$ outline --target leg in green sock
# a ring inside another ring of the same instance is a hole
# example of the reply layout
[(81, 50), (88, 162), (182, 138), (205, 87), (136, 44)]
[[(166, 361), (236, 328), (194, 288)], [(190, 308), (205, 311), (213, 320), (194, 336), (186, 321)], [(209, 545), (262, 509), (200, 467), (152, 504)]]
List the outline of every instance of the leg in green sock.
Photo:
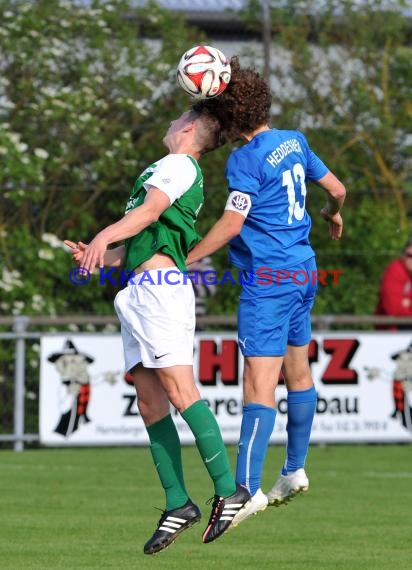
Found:
[(175, 425), (170, 414), (164, 418), (157, 422), (148, 426), (147, 430), (150, 440), (150, 447), (154, 463), (166, 496), (166, 510), (171, 510), (183, 506), (187, 501), (189, 497), (185, 486), (183, 473), (180, 440)]
[(214, 483), (215, 490), (215, 494), (225, 498), (236, 492), (236, 485), (227, 453), (216, 418), (203, 400), (198, 400), (183, 411), (181, 415), (189, 426), (195, 438), (197, 447), (207, 470)]

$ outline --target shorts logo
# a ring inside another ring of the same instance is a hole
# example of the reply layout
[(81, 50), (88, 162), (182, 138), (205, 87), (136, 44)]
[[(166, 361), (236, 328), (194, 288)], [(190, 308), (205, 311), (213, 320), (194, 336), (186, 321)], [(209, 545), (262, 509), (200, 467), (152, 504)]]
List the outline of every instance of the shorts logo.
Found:
[(243, 196), (239, 195), (235, 195), (232, 199), (231, 204), (232, 202), (233, 207), (241, 211), (245, 210), (248, 206), (248, 199)]
[(168, 354), (170, 353), (165, 353), (160, 355), (158, 355), (160, 356), (156, 355), (154, 357), (156, 360), (162, 358)]

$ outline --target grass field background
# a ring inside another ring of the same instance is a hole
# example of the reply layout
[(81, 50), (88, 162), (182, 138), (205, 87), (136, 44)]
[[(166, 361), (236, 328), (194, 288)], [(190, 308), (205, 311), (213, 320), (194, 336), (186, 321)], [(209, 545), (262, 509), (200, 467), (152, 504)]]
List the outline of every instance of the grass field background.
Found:
[[(0, 451), (0, 569), (5, 570), (115, 570), (149, 569), (184, 570), (297, 569), (399, 570), (412, 568), (412, 447), (407, 445), (339, 446), (312, 446), (307, 463), (310, 486), (309, 492), (294, 499), (289, 505), (278, 508), (271, 507), (231, 531), (215, 542), (207, 545), (201, 544), (201, 535), (208, 520), (211, 506), (204, 504), (214, 492), (195, 448), (186, 446), (183, 451), (187, 483), (193, 500), (199, 504), (203, 515), (201, 523), (184, 533), (170, 548), (155, 556), (143, 555), (143, 545), (152, 533), (161, 514), (155, 507), (164, 508), (163, 494), (147, 448), (40, 449), (21, 452)], [(267, 491), (274, 481), (283, 461), (283, 446), (270, 447), (265, 467), (263, 489)], [(236, 449), (230, 446), (229, 453), (234, 466)]]

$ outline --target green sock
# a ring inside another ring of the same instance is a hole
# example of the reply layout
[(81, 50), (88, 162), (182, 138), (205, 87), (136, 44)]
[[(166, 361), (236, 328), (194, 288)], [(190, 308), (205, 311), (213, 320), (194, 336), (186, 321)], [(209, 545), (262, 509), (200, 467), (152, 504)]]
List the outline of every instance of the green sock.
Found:
[(190, 406), (181, 414), (183, 418), (189, 426), (196, 440), (196, 444), (206, 468), (213, 481), (216, 495), (227, 497), (233, 494), (236, 490), (236, 485), (225, 446), (215, 417), (203, 400), (199, 400)]
[(171, 510), (182, 506), (188, 501), (188, 495), (185, 486), (183, 472), (180, 440), (174, 423), (170, 414), (161, 420), (147, 427), (147, 431), (150, 439), (150, 448), (155, 466), (166, 495), (166, 511)]

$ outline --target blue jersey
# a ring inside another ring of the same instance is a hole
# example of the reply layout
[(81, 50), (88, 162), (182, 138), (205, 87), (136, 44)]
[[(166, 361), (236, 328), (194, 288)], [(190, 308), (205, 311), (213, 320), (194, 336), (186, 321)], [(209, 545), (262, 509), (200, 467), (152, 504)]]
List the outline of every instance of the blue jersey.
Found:
[(273, 269), (282, 269), (302, 263), (315, 255), (309, 240), (311, 221), (305, 207), (307, 189), (306, 180), (318, 180), (327, 174), (328, 169), (310, 148), (304, 135), (300, 132), (272, 129), (258, 134), (248, 143), (232, 152), (227, 162), (226, 171), (229, 191), (238, 190), (251, 196), (252, 206), (245, 220), (241, 233), (230, 242), (230, 259), (233, 265), (244, 269), (255, 270), (261, 267), (269, 267)]

